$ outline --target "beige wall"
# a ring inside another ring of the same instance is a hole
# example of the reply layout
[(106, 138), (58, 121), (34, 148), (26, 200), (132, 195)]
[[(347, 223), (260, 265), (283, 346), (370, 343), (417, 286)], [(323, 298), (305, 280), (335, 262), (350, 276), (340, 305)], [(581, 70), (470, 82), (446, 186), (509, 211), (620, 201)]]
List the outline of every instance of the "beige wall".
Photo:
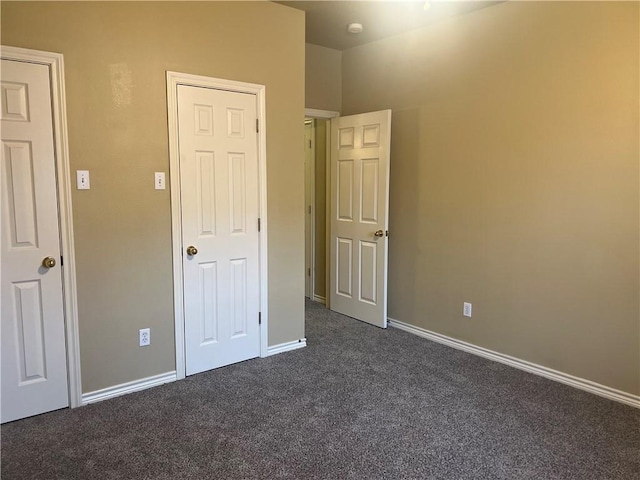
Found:
[(342, 99), (341, 89), (342, 75), (342, 52), (337, 50), (311, 44), (306, 44), (306, 52), (305, 63), (306, 67), (305, 90), (305, 107), (316, 109), (334, 111), (340, 111)]
[[(636, 2), (508, 2), (422, 29), (343, 52), (343, 114), (393, 108), (391, 175), (389, 313), (392, 318), (634, 394), (640, 394), (639, 227), (639, 6)], [(473, 318), (462, 317), (462, 301), (473, 302)]]
[[(64, 53), (71, 169), (88, 169), (91, 175), (91, 191), (72, 191), (77, 262), (81, 360), (83, 391), (87, 392), (175, 369), (169, 190), (153, 190), (153, 173), (169, 169), (165, 74), (166, 69), (266, 85), (268, 186), (269, 345), (304, 338), (303, 268), (304, 226), (299, 207), (303, 201), (303, 165), (291, 144), (291, 138), (302, 138), (304, 107), (304, 13), (269, 2), (154, 2), (2, 3), (2, 44)], [(151, 347), (138, 348), (138, 328), (151, 327)]]

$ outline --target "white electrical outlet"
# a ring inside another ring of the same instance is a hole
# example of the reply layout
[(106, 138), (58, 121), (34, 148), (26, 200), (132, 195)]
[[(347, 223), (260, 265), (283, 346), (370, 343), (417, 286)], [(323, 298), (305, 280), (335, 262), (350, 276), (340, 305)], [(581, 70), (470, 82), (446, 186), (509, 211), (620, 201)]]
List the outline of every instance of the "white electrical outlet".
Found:
[(463, 305), (463, 315), (466, 317), (472, 317), (472, 304), (470, 303), (464, 302)]
[(149, 346), (150, 344), (150, 328), (139, 329), (139, 346)]
[(80, 190), (86, 189), (90, 189), (90, 182), (89, 171), (85, 171), (77, 170), (77, 189)]
[(165, 179), (165, 173), (163, 172), (155, 172), (155, 189), (158, 190), (163, 190), (166, 188)]

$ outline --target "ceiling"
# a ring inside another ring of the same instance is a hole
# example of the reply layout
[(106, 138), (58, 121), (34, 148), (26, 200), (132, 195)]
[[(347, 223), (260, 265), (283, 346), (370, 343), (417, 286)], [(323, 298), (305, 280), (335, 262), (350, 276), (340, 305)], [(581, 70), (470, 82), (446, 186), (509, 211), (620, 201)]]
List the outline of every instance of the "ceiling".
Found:
[[(390, 36), (402, 33), (412, 29), (423, 27), (452, 16), (461, 15), (499, 3), (499, 1), (428, 1), (429, 7), (425, 9), (425, 1), (344, 1), (325, 0), (321, 1), (281, 1), (275, 2), (306, 11), (306, 42), (339, 50), (343, 50)], [(347, 25), (352, 22), (363, 23), (364, 29), (362, 33), (355, 35), (347, 32)]]

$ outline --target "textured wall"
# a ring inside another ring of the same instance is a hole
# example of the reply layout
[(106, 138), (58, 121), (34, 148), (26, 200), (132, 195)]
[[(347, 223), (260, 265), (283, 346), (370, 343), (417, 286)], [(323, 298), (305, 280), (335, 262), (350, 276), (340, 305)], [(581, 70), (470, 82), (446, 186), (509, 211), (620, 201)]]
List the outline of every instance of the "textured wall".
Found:
[(305, 62), (306, 66), (305, 89), (305, 107), (309, 108), (333, 111), (340, 111), (342, 98), (341, 90), (342, 72), (341, 73), (342, 52), (328, 48), (311, 44), (306, 44), (306, 53)]
[[(343, 51), (343, 115), (393, 108), (391, 170), (389, 311), (390, 317), (634, 394), (640, 394), (639, 226), (639, 4), (634, 2), (507, 2), (406, 34)], [(473, 302), (473, 318), (462, 317), (462, 301)]]
[[(64, 53), (65, 59), (71, 170), (86, 169), (91, 172), (91, 191), (72, 191), (77, 262), (81, 360), (84, 393), (175, 369), (169, 190), (153, 190), (153, 171), (169, 171), (165, 71), (170, 70), (266, 85), (269, 248), (269, 345), (300, 339), (304, 334), (303, 272), (304, 226), (299, 206), (303, 204), (303, 167), (290, 139), (302, 138), (304, 107), (304, 13), (269, 2), (68, 2), (24, 3), (2, 2), (2, 44)], [(152, 346), (138, 348), (138, 328), (151, 327)]]

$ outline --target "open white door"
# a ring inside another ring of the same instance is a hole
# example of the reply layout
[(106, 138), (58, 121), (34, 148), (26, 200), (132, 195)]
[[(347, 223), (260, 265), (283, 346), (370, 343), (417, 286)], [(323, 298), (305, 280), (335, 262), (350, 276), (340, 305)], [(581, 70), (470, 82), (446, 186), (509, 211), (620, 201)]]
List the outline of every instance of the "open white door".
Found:
[(2, 159), (0, 192), (1, 196), (1, 350), (1, 422), (6, 422), (69, 406), (62, 275), (60, 262), (61, 254), (50, 75), (50, 70), (47, 65), (2, 59), (1, 100)]
[(383, 328), (387, 327), (388, 212), (391, 109), (331, 119), (331, 184), (330, 309)]
[(177, 85), (178, 137), (180, 161), (181, 203), (186, 370), (188, 375), (256, 357), (260, 354), (259, 307), (260, 303), (259, 236), (258, 134), (256, 130), (257, 95), (186, 85)]

